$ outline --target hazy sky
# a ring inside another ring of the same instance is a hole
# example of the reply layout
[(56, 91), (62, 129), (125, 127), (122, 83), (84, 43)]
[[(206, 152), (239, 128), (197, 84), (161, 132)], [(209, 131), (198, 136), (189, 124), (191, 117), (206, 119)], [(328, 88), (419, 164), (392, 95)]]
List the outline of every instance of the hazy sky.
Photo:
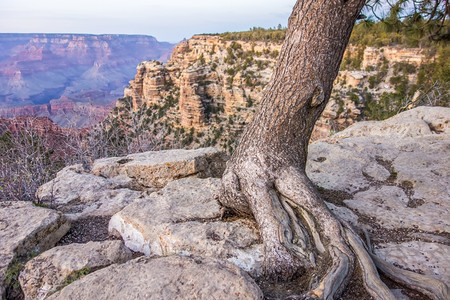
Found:
[(210, 33), (247, 30), (252, 26), (273, 27), (279, 24), (286, 26), (288, 18), (292, 10), (295, 0), (168, 0), (4, 0), (0, 0), (0, 32), (23, 33), (93, 33), (144, 34), (153, 35), (161, 41), (177, 42), (184, 38), (188, 38), (197, 33)]

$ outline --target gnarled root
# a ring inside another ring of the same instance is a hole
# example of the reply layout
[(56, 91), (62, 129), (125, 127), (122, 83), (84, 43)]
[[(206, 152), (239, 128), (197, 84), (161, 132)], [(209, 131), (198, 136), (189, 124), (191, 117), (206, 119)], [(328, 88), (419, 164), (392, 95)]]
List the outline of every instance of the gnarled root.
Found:
[(412, 289), (419, 291), (433, 299), (439, 300), (446, 299), (450, 299), (449, 289), (447, 285), (441, 281), (424, 275), (419, 274), (409, 271), (398, 268), (390, 264), (376, 256), (371, 253), (371, 257), (378, 269), (391, 279)]
[(312, 185), (307, 177), (299, 172), (294, 168), (290, 168), (280, 174), (275, 182), (276, 189), (286, 198), (289, 199), (293, 206), (305, 219), (313, 237), (314, 243), (319, 252), (324, 252), (326, 244), (328, 254), (332, 261), (331, 266), (317, 286), (313, 287), (309, 293), (321, 299), (332, 299), (338, 296), (342, 291), (349, 280), (353, 271), (354, 261), (354, 257), (344, 238), (344, 232), (340, 223), (328, 209), (325, 204), (316, 193)]
[(317, 194), (312, 184), (304, 173), (293, 167), (288, 168), (269, 177), (265, 172), (258, 173), (254, 164), (250, 173), (240, 171), (240, 177), (229, 167), (223, 178), (223, 192), (220, 200), (224, 205), (244, 214), (252, 214), (258, 224), (265, 251), (265, 271), (267, 276), (273, 279), (287, 280), (300, 271), (313, 269), (322, 270), (325, 266), (327, 271), (310, 276), (310, 289), (300, 296), (292, 297), (300, 299), (310, 298), (329, 299), (337, 298), (344, 289), (352, 276), (355, 262), (358, 261), (362, 274), (364, 285), (369, 294), (376, 299), (395, 299), (389, 288), (379, 278), (377, 268), (394, 280), (410, 288), (415, 289), (434, 299), (448, 299), (448, 287), (438, 280), (397, 268), (374, 256), (370, 248), (354, 231), (350, 225), (337, 219)]

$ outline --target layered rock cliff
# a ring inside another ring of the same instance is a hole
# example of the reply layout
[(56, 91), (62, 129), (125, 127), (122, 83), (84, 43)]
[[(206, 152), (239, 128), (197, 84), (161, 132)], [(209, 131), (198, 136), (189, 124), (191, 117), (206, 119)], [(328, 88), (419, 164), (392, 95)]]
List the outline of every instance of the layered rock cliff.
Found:
[[(2, 52), (0, 58), (0, 109), (0, 115), (5, 117), (29, 114), (36, 116), (49, 116), (61, 125), (65, 125), (63, 119), (70, 119), (80, 113), (76, 104), (72, 115), (68, 114), (69, 110), (62, 114), (54, 109), (46, 109), (40, 105), (48, 104), (52, 101), (82, 103), (86, 106), (104, 105), (120, 97), (127, 82), (133, 75), (136, 64), (145, 59), (155, 59), (166, 61), (173, 47), (172, 44), (159, 42), (152, 36), (111, 35), (48, 34), (47, 34), (0, 34), (0, 41)], [(38, 106), (32, 108), (28, 107), (22, 110), (17, 108), (24, 106)], [(90, 113), (95, 114), (98, 110), (92, 109)], [(104, 116), (106, 112), (99, 113)]]
[(35, 105), (29, 105), (16, 107), (0, 108), (0, 116), (7, 118), (14, 118), (23, 116), (36, 117), (44, 117), (49, 118), (54, 122), (61, 126), (68, 128), (78, 128), (92, 126), (103, 120), (114, 106), (116, 102), (112, 102), (107, 104), (95, 104), (91, 103), (77, 102), (67, 97), (63, 96), (60, 99), (50, 100), (49, 104)]
[[(190, 147), (216, 145), (231, 152), (236, 138), (250, 120), (261, 99), (264, 88), (272, 75), (281, 46), (281, 42), (246, 41), (235, 41), (227, 40), (218, 35), (198, 35), (177, 45), (167, 63), (163, 65), (156, 61), (147, 61), (139, 64), (135, 78), (125, 90), (125, 98), (118, 102), (118, 108), (126, 106), (124, 102), (131, 101), (132, 110), (149, 118), (151, 130), (155, 130), (166, 137), (167, 146), (180, 146), (180, 137), (185, 141), (181, 146)], [(382, 96), (396, 92), (399, 84), (406, 78), (409, 84), (416, 83), (418, 67), (427, 60), (424, 50), (413, 48), (404, 49), (395, 47), (361, 48), (349, 45), (329, 103), (315, 127), (312, 139), (323, 138), (352, 124), (357, 120), (366, 119), (368, 114), (375, 112), (367, 110), (368, 104), (377, 104)]]

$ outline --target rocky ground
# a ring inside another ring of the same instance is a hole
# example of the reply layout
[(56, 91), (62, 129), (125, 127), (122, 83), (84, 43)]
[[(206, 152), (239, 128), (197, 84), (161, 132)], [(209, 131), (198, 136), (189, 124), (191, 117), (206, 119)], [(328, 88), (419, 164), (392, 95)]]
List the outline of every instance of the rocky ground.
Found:
[[(221, 175), (227, 156), (212, 147), (195, 150), (176, 150), (144, 153), (96, 161), (89, 171), (78, 165), (64, 168), (54, 180), (42, 186), (38, 192), (44, 208), (23, 202), (2, 202), (0, 213), (0, 284), (2, 296), (11, 299), (182, 299), (188, 298), (211, 299), (276, 299), (281, 296), (280, 290), (296, 292), (300, 287), (294, 283), (280, 287), (261, 280), (263, 253), (258, 231), (253, 221), (232, 216), (222, 208), (217, 198)], [(307, 172), (332, 211), (339, 217), (369, 235), (376, 255), (398, 267), (436, 278), (450, 285), (450, 223), (448, 217), (450, 209), (450, 182), (448, 157), (450, 146), (450, 109), (421, 107), (401, 114), (382, 122), (360, 122), (327, 139), (316, 142), (310, 145)], [(341, 299), (370, 299), (356, 276)], [(404, 289), (384, 278), (398, 299), (426, 299), (422, 294)]]

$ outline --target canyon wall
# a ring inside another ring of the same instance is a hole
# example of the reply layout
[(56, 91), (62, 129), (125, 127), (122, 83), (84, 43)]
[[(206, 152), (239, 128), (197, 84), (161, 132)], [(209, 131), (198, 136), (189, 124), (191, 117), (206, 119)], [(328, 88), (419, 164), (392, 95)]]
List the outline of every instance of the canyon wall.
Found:
[(68, 128), (75, 128), (88, 127), (94, 125), (103, 120), (114, 106), (115, 102), (104, 104), (98, 104), (98, 105), (91, 103), (77, 102), (65, 96), (63, 96), (58, 99), (52, 100), (47, 104), (35, 105), (29, 105), (14, 107), (0, 108), (0, 116), (7, 118), (13, 118), (22, 116), (41, 117), (49, 118), (54, 122), (61, 126)]
[[(133, 112), (146, 110), (146, 116), (151, 117), (153, 123), (164, 123), (166, 127), (183, 128), (182, 132), (198, 133), (193, 139), (192, 147), (215, 145), (227, 149), (240, 134), (245, 126), (251, 119), (261, 99), (264, 88), (272, 75), (282, 43), (255, 41), (235, 41), (225, 40), (216, 35), (197, 35), (179, 44), (174, 48), (171, 58), (164, 64), (154, 61), (146, 61), (139, 64), (135, 78), (124, 91), (124, 96), (129, 98)], [(365, 98), (368, 92), (376, 101), (383, 93), (394, 92), (396, 87), (389, 79), (394, 76), (395, 63), (402, 63), (415, 68), (427, 60), (421, 49), (404, 49), (393, 47), (372, 48), (368, 47), (362, 50), (350, 45), (347, 50), (343, 64), (330, 100), (322, 116), (316, 124), (312, 139), (324, 138), (364, 117), (362, 110), (366, 103)], [(379, 81), (374, 85), (370, 83), (381, 70), (385, 72)], [(408, 75), (408, 80), (415, 82), (417, 73)], [(358, 58), (358, 68), (350, 68)], [(119, 101), (118, 106), (123, 106), (123, 102)]]
[[(106, 104), (120, 97), (129, 79), (134, 75), (135, 67), (140, 61), (150, 59), (166, 61), (174, 45), (168, 43), (158, 42), (154, 37), (133, 35), (92, 35), (70, 34), (0, 34), (0, 109), (0, 115), (5, 117), (28, 114), (37, 111), (34, 116), (49, 116), (58, 123), (62, 120), (76, 116), (77, 111), (67, 115), (56, 114), (58, 107), (69, 102), (84, 103), (86, 107)], [(50, 104), (52, 100), (59, 103), (51, 105), (55, 110), (49, 110), (42, 106)], [(100, 109), (91, 109), (92, 114)], [(101, 111), (101, 115), (105, 115), (107, 111)], [(23, 109), (17, 108), (27, 106)], [(38, 106), (33, 108), (29, 106)]]

